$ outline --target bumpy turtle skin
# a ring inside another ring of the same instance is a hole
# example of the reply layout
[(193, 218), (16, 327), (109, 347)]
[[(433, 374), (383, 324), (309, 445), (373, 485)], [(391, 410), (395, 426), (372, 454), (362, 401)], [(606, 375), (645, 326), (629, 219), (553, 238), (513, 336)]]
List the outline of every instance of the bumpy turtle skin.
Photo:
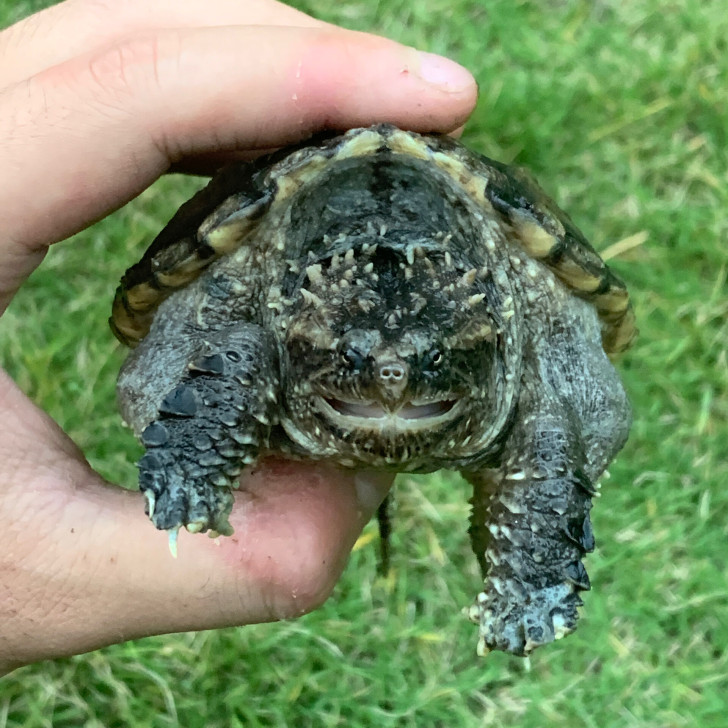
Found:
[(243, 467), (257, 458), (261, 443), (267, 439), (273, 402), (266, 394), (275, 384), (270, 375), (275, 369), (275, 360), (266, 335), (253, 325), (241, 324), (206, 334), (204, 349), (188, 363), (188, 371), (160, 403), (157, 417), (141, 432), (140, 440), (148, 450), (138, 463), (140, 489), (147, 498), (149, 516), (157, 528), (172, 531), (184, 527), (193, 532), (209, 530), (229, 536), (233, 532), (228, 519), (233, 501), (231, 490), (236, 484)]

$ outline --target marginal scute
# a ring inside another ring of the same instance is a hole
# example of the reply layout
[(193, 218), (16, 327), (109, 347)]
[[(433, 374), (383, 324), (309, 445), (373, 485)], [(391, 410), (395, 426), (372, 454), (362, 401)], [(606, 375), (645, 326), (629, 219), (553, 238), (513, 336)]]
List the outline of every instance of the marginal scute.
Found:
[(589, 270), (567, 255), (564, 255), (559, 262), (553, 267), (554, 272), (560, 280), (575, 291), (586, 294), (594, 293), (602, 284), (604, 280), (604, 276), (595, 273)]
[(157, 305), (159, 298), (159, 289), (148, 282), (143, 282), (125, 291), (125, 296), (128, 308), (136, 312), (140, 312), (149, 311)]
[(200, 269), (207, 266), (205, 262), (196, 257), (192, 257), (183, 261), (167, 271), (159, 271), (154, 274), (155, 281), (158, 285), (160, 289), (175, 289), (183, 287), (192, 281), (198, 276)]
[(149, 330), (153, 317), (154, 309), (148, 309), (142, 313), (131, 313), (126, 303), (126, 292), (120, 288), (116, 294), (112, 308), (112, 315), (109, 321), (112, 331), (120, 342), (128, 346), (133, 347), (144, 337)]
[(395, 130), (389, 136), (386, 142), (387, 146), (392, 152), (424, 160), (427, 160), (430, 156), (428, 148), (423, 139), (401, 130)]
[(326, 154), (299, 154), (294, 158), (287, 160), (271, 170), (270, 179), (275, 185), (274, 200), (284, 200), (307, 184), (311, 182), (331, 164), (331, 153)]
[(594, 304), (602, 317), (608, 320), (610, 315), (621, 316), (629, 307), (629, 295), (625, 288), (614, 284), (605, 292), (594, 297)]
[(547, 231), (533, 219), (523, 214), (519, 215), (513, 215), (511, 219), (515, 230), (527, 252), (535, 258), (539, 260), (543, 259), (550, 255), (559, 243), (556, 236)]
[(638, 333), (636, 325), (635, 313), (631, 306), (625, 310), (618, 323), (606, 329), (602, 336), (603, 347), (607, 353), (616, 355), (624, 352), (632, 345)]
[(362, 130), (354, 130), (345, 135), (342, 143), (336, 154), (336, 159), (340, 160), (370, 155), (385, 146), (382, 133), (374, 129), (364, 129)]

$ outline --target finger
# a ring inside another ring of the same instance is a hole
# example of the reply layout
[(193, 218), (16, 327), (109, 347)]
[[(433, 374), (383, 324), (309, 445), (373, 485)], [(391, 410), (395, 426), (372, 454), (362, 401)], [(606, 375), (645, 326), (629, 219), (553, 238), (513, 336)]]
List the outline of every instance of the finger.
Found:
[(469, 73), (455, 63), (372, 36), (328, 29), (226, 27), (186, 31), (165, 31), (127, 41), (99, 55), (68, 61), (0, 94), (0, 187), (4, 192), (0, 202), (3, 236), (0, 252), (0, 306), (6, 303), (36, 261), (21, 256), (68, 236), (127, 202), (167, 169), (171, 162), (210, 152), (276, 147), (302, 138), (321, 128), (347, 128), (383, 121), (418, 130), (448, 131), (462, 124), (475, 103), (476, 87)]
[(7, 525), (0, 534), (0, 571), (5, 575), (0, 585), (0, 672), (32, 661), (87, 651), (108, 644), (153, 634), (245, 624), (297, 616), (316, 607), (329, 595), (343, 568), (354, 541), (385, 495), (392, 478), (357, 482), (353, 476), (330, 468), (274, 461), (264, 463), (245, 480), (245, 491), (238, 492), (231, 519), (235, 534), (213, 541), (201, 535), (180, 534), (177, 559), (171, 558), (165, 533), (155, 530), (144, 515), (141, 495), (102, 484), (83, 461), (58, 442), (61, 432), (39, 439), (50, 423), (41, 413), (28, 413), (16, 389), (2, 400), (10, 412), (23, 413), (13, 424), (17, 442), (2, 445), (4, 452), (24, 453), (21, 436), (33, 433), (35, 453), (29, 460), (15, 455), (11, 472), (5, 464), (3, 516)]
[(146, 0), (112, 0), (105, 2), (86, 0), (67, 0), (33, 15), (0, 32), (0, 58), (12, 59), (12, 63), (3, 63), (0, 67), (0, 88), (20, 81), (69, 59), (104, 47), (140, 32), (166, 28), (186, 28), (234, 25), (277, 25), (307, 27), (322, 26), (321, 22), (284, 4), (270, 0), (184, 0), (156, 0), (150, 3)]

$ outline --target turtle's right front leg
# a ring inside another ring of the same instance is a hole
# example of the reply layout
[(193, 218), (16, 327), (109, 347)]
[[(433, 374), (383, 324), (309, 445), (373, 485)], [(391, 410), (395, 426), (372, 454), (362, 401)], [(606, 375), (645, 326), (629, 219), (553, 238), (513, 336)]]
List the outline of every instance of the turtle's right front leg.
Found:
[(177, 532), (182, 525), (192, 532), (211, 531), (227, 535), (233, 531), (228, 519), (233, 503), (231, 488), (245, 465), (255, 460), (269, 433), (278, 386), (276, 349), (261, 328), (250, 324), (237, 324), (210, 334), (189, 362), (187, 371), (162, 401), (155, 419), (141, 432), (141, 440), (147, 451), (138, 463), (140, 489), (147, 498), (149, 516), (156, 527), (169, 531), (172, 551)]

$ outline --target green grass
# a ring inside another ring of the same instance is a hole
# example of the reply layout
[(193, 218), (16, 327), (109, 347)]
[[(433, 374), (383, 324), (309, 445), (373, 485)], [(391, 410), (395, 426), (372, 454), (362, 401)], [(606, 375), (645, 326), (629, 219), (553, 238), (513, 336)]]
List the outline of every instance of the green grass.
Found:
[[(493, 157), (528, 165), (600, 250), (629, 237), (642, 242), (612, 261), (633, 292), (642, 335), (620, 366), (637, 415), (630, 440), (612, 469), (593, 514), (599, 549), (587, 561), (593, 585), (577, 633), (524, 661), (496, 653), (483, 662), (474, 655), (475, 630), (458, 613), (470, 601), (479, 581), (466, 538), (467, 488), (447, 476), (399, 482), (394, 568), (390, 579), (375, 579), (376, 538), (359, 547), (333, 597), (322, 609), (295, 622), (141, 640), (83, 656), (27, 667), (0, 682), (0, 726), (326, 726), (538, 726), (639, 727), (724, 726), (728, 676), (728, 487), (728, 326), (727, 322), (728, 209), (728, 17), (723, 0), (666, 0), (530, 2), (509, 0), (342, 0), (336, 3), (314, 0), (299, 5), (323, 18), (451, 55), (472, 69), (481, 85), (481, 99), (465, 141)], [(23, 388), (67, 429), (104, 476), (125, 484), (134, 483), (137, 448), (115, 412), (113, 382), (122, 356), (105, 324), (115, 282), (190, 190), (190, 181), (164, 180), (125, 208), (66, 244), (56, 247), (12, 305), (0, 327), (0, 358)], [(39, 5), (0, 0), (0, 25)]]

